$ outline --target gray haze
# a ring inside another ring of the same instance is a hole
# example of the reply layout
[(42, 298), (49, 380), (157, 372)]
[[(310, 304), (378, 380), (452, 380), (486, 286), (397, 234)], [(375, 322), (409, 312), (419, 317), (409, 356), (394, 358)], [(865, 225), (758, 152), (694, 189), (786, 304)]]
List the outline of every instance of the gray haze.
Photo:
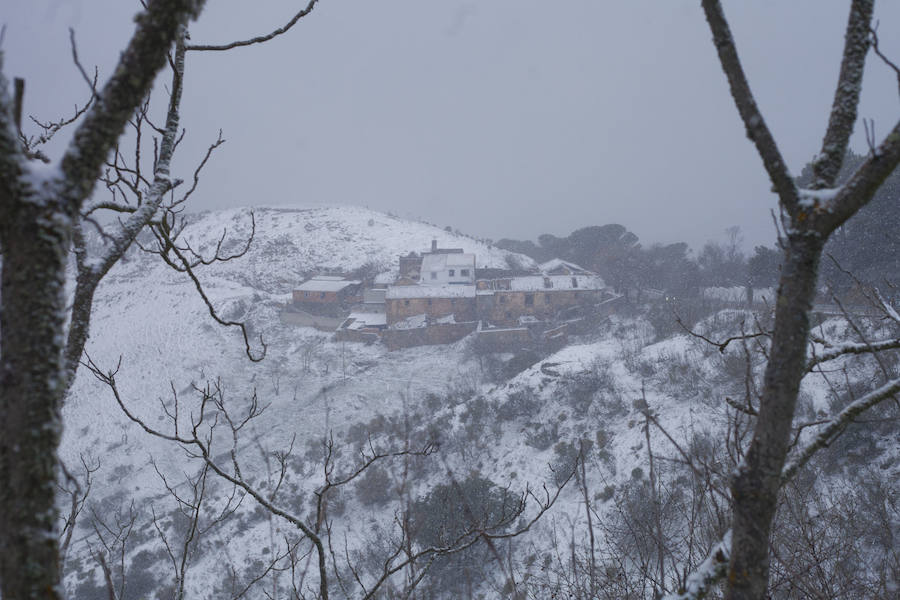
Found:
[[(685, 240), (695, 247), (739, 223), (749, 245), (774, 241), (769, 183), (734, 109), (697, 0), (568, 1), (552, 3), (529, 0), (322, 0), (316, 10), (289, 33), (263, 46), (188, 56), (183, 122), (187, 129), (177, 175), (186, 179), (221, 127), (227, 142), (212, 159), (193, 204), (195, 210), (258, 204), (354, 204), (454, 227), (478, 236), (532, 238), (543, 232), (564, 235), (581, 226), (619, 222), (637, 233), (644, 244)], [(725, 7), (757, 99), (795, 175), (820, 144), (838, 70), (848, 2), (833, 0), (778, 1), (727, 1)], [(44, 120), (68, 113), (87, 98), (87, 86), (72, 64), (67, 28), (75, 28), (81, 60), (107, 77), (130, 33), (137, 0), (6, 0), (0, 20), (6, 23), (4, 74), (27, 78), (26, 111)], [(260, 34), (284, 23), (304, 2), (215, 0), (190, 31), (195, 43), (218, 43)], [(877, 134), (886, 133), (898, 116), (898, 93), (895, 75), (870, 54), (860, 116), (874, 119)], [(900, 60), (900, 3), (882, 1), (877, 9), (885, 51)], [(866, 148), (861, 129), (852, 140), (856, 152)]]

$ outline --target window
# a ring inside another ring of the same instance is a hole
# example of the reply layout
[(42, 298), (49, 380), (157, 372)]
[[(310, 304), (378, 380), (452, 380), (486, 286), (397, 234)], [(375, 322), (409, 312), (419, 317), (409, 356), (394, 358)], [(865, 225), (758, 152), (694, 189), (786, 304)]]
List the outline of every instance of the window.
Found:
[(432, 305), (432, 299), (427, 299), (427, 305), (430, 306)]
[(533, 306), (534, 304), (534, 294), (526, 294), (524, 300), (525, 307), (526, 306)]
[(326, 297), (326, 293), (324, 292), (323, 291), (320, 295), (320, 298), (324, 299)]
[(430, 275), (432, 280), (438, 279), (437, 278), (437, 273), (435, 272), (431, 272)]
[(310, 295), (311, 294), (307, 291), (305, 292), (304, 293), (304, 297), (307, 297), (307, 299)]
[(451, 305), (455, 305), (456, 303), (456, 299), (451, 299)]
[(460, 270), (460, 275), (465, 277), (469, 276), (469, 269), (464, 269)]
[(578, 286), (578, 281), (576, 277), (572, 277), (571, 279), (573, 288), (577, 288)]
[(455, 271), (454, 269), (450, 269), (449, 272), (449, 276), (451, 277), (455, 276)]
[(506, 296), (504, 295), (500, 295), (499, 297), (499, 301), (501, 304), (505, 304), (507, 300)]
[(403, 301), (405, 306), (409, 306), (410, 302), (408, 299)]
[(544, 287), (547, 288), (552, 288), (552, 282), (549, 277), (544, 277), (543, 281), (544, 283)]

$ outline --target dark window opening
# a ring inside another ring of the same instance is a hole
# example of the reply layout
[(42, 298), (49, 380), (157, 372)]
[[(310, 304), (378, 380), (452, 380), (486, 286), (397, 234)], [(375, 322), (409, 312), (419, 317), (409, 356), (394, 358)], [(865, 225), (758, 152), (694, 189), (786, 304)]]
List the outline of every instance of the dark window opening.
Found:
[(533, 306), (534, 304), (534, 295), (532, 294), (527, 294), (526, 293), (524, 302), (525, 306)]
[(572, 286), (573, 288), (577, 288), (578, 286), (578, 281), (576, 277), (572, 277)]
[(450, 269), (449, 272), (449, 276), (451, 276), (451, 277), (455, 275), (455, 271), (454, 269)]
[(460, 275), (463, 276), (469, 276), (469, 270), (467, 269), (463, 269), (460, 271)]

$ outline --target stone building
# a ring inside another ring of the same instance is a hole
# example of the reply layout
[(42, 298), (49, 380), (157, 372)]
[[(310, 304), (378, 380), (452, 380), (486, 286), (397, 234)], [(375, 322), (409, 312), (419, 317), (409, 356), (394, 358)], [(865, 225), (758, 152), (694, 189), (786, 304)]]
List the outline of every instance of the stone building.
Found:
[(385, 308), (388, 326), (392, 326), (410, 318), (422, 315), (425, 322), (437, 320), (452, 316), (455, 322), (475, 321), (477, 318), (475, 296), (475, 285), (446, 284), (429, 286), (420, 285), (412, 286), (392, 286), (388, 288), (385, 298)]
[(530, 275), (494, 280), (481, 280), (476, 283), (477, 311), (479, 318), (495, 325), (511, 326), (517, 324), (524, 317), (532, 317), (542, 320), (552, 320), (560, 311), (576, 306), (582, 306), (597, 303), (605, 299), (605, 284), (598, 275)]
[(525, 343), (550, 331), (567, 331), (566, 326), (577, 322), (612, 296), (600, 277), (572, 263), (556, 259), (543, 264), (533, 271), (482, 268), (476, 273), (476, 256), (461, 249), (440, 249), (434, 241), (430, 251), (399, 257), (399, 275), (385, 288), (360, 289), (359, 282), (336, 277), (315, 277), (294, 290), (295, 305), (334, 306), (348, 312), (353, 302), (360, 302), (338, 330), (341, 339), (369, 342), (380, 338), (391, 350), (419, 345), (451, 343), (477, 330), (498, 347)]
[(338, 312), (346, 309), (361, 299), (361, 282), (357, 280), (349, 280), (340, 276), (314, 276), (294, 289), (292, 294), (294, 306), (316, 312)]
[(399, 278), (407, 278), (413, 280), (419, 280), (423, 257), (415, 252), (410, 252), (408, 255), (400, 256), (398, 260), (399, 264)]

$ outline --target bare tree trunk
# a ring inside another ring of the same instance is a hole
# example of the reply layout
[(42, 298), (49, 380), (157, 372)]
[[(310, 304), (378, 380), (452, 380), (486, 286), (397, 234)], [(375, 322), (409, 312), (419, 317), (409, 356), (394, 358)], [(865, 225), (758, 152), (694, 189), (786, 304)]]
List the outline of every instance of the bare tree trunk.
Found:
[(55, 501), (58, 463), (56, 453), (61, 433), (60, 406), (64, 392), (62, 358), (65, 305), (64, 292), (66, 256), (69, 240), (66, 222), (57, 207), (23, 202), (4, 225), (0, 323), (0, 414), (4, 415), (0, 428), (0, 579), (3, 598), (61, 598), (58, 586), (59, 577), (57, 519)]
[(650, 492), (656, 540), (658, 576), (658, 586), (654, 585), (654, 598), (658, 597), (665, 592), (665, 542), (663, 531), (661, 513), (661, 505), (651, 444), (650, 427), (650, 409), (646, 402), (646, 397), (642, 388), (642, 399), (645, 416), (644, 430), (647, 447)]
[[(751, 92), (719, 0), (701, 1), (735, 105), (778, 195), (782, 220), (786, 233), (786, 253), (776, 303), (776, 317), (756, 426), (750, 447), (732, 482), (733, 520), (730, 543), (717, 546), (715, 558), (729, 561), (727, 600), (763, 600), (766, 596), (769, 571), (768, 545), (784, 468), (800, 382), (806, 372), (805, 361), (810, 326), (809, 319), (814, 296), (818, 267), (824, 245), (831, 233), (869, 201), (883, 181), (900, 164), (900, 122), (896, 125), (877, 148), (871, 141), (871, 155), (843, 186), (833, 190), (856, 119), (867, 51), (871, 44), (871, 25), (875, 0), (852, 0), (839, 78), (822, 147), (813, 164), (814, 178), (809, 190), (797, 188)], [(717, 576), (710, 576), (704, 584), (687, 593), (694, 598), (700, 598)]]
[(800, 236), (790, 239), (780, 284), (770, 359), (767, 366), (756, 428), (745, 459), (732, 483), (733, 509), (733, 528), (729, 599), (736, 600), (765, 598), (768, 580), (770, 527), (775, 514), (778, 493), (781, 487), (781, 474), (787, 453), (795, 406), (806, 358), (806, 346), (810, 327), (809, 314), (814, 296), (818, 265), (823, 242), (818, 236)]
[(34, 170), (18, 138), (6, 79), (0, 74), (0, 249), (4, 252), (0, 280), (0, 463), (0, 595), (8, 600), (60, 598), (58, 519), (55, 503), (58, 462), (57, 451), (61, 435), (60, 405), (71, 380), (64, 367), (66, 305), (65, 294), (66, 263), (75, 225), (85, 199), (92, 193), (103, 164), (129, 119), (148, 93), (171, 48), (178, 29), (199, 12), (203, 0), (149, 0), (136, 20), (136, 29), (113, 74), (102, 90), (94, 91), (95, 102), (78, 127), (66, 152), (55, 169)]

